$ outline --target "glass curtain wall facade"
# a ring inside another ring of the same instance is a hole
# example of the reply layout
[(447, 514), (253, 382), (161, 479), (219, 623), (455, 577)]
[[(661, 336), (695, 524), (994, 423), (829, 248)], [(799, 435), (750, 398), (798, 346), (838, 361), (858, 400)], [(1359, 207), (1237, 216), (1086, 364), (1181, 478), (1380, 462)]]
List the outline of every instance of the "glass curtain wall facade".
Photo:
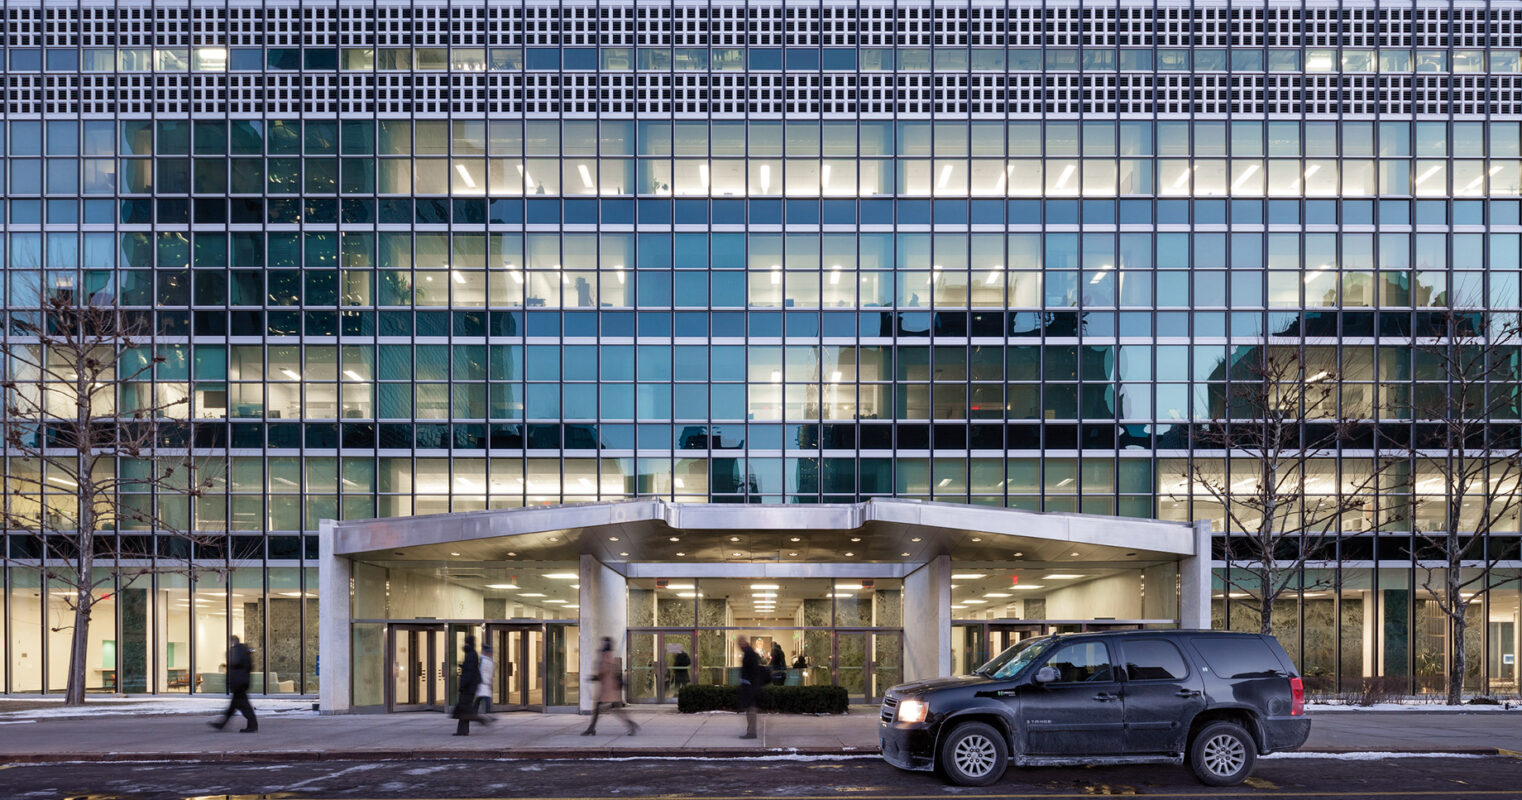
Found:
[[(886, 495), (1031, 509), (1224, 522), (1221, 510), (1180, 480), (1190, 462), (1224, 475), (1232, 454), (1195, 447), (1191, 427), (1221, 416), (1230, 359), (1260, 348), (1293, 348), (1342, 368), (1341, 411), (1394, 426), (1411, 425), (1410, 396), (1442, 389), (1444, 378), (1412, 345), (1450, 307), (1517, 313), (1522, 158), (1522, 6), (1509, 2), (1308, 8), (1269, 5), (781, 4), (386, 3), (5, 5), (4, 306), (23, 314), (46, 292), (77, 289), (153, 317), (160, 365), (124, 398), (188, 399), (174, 446), (227, 466), (225, 484), (184, 511), (197, 530), (227, 533), (228, 547), (196, 555), (236, 566), (228, 585), (164, 577), (122, 588), (95, 622), (91, 687), (165, 692), (213, 688), (227, 632), (256, 641), (272, 661), (265, 691), (315, 691), (316, 522), (655, 495), (682, 501), (813, 504)], [(1313, 576), (1285, 600), (1283, 639), (1310, 674), (1332, 681), (1391, 675), (1418, 689), (1440, 674), (1446, 625), (1423, 596), (1408, 529), (1354, 524), (1325, 570), (1338, 576), (1336, 593)], [(61, 690), (66, 650), (39, 546), (23, 531), (8, 534), (1, 657), (6, 692)], [(1515, 691), (1519, 595), (1512, 581), (1476, 609), (1475, 686)], [(1342, 492), (1373, 466), (1375, 453), (1348, 449), (1314, 465), (1316, 492)], [(1218, 624), (1254, 628), (1224, 581)], [(1490, 535), (1515, 560), (1518, 525), (1512, 518)]]

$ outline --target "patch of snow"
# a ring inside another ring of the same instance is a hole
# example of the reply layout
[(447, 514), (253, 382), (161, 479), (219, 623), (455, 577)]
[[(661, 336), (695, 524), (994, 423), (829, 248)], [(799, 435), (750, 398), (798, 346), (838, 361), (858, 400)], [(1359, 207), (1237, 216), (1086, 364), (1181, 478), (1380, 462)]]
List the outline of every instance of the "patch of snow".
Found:
[(1516, 711), (1520, 708), (1514, 704), (1509, 707), (1500, 705), (1469, 705), (1453, 706), (1431, 703), (1379, 703), (1368, 705), (1353, 705), (1330, 703), (1306, 703), (1307, 711), (1316, 713), (1358, 711), (1403, 712), (1436, 712), (1459, 713)]
[[(229, 699), (225, 696), (204, 696), (155, 699), (128, 699), (106, 698), (87, 701), (87, 705), (76, 707), (64, 707), (61, 698), (55, 706), (0, 713), (0, 724), (10, 721), (122, 715), (143, 716), (201, 714), (216, 714), (226, 709)], [(311, 710), (313, 701), (309, 699), (273, 698), (250, 698), (254, 707), (258, 713), (277, 713), (283, 716), (304, 714), (317, 717), (317, 712)]]
[(1351, 761), (1378, 761), (1388, 759), (1409, 759), (1416, 758), (1439, 759), (1472, 759), (1493, 758), (1497, 756), (1483, 755), (1468, 753), (1419, 752), (1347, 752), (1337, 753), (1315, 752), (1282, 752), (1261, 756), (1260, 759), (1281, 760), (1309, 759)]

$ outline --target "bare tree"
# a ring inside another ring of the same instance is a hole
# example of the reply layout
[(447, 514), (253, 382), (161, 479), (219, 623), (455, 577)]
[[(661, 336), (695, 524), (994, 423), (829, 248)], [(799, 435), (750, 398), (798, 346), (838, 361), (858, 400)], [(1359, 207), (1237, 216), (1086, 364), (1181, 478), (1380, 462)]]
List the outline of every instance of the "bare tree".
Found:
[(165, 362), (151, 347), (151, 326), (145, 317), (134, 317), (111, 302), (82, 301), (68, 290), (51, 292), (36, 311), (9, 314), (9, 335), (0, 351), (4, 399), (3, 442), (12, 464), (6, 475), (7, 493), (0, 518), (6, 529), (33, 532), (45, 557), (45, 585), (63, 585), (72, 623), (65, 705), (84, 704), (88, 630), (93, 612), (115, 582), (122, 586), (151, 571), (189, 571), (189, 559), (166, 562), (153, 550), (154, 536), (117, 536), (119, 530), (151, 531), (195, 540), (189, 515), (163, 513), (165, 497), (199, 497), (217, 478), (208, 464), (198, 470), (185, 442), (175, 442), (172, 435), (189, 404), (186, 397), (154, 397), (150, 380), (154, 366)]
[[(1418, 433), (1412, 449), (1417, 512), (1414, 526), (1425, 590), (1448, 622), (1447, 704), (1460, 705), (1468, 663), (1468, 612), (1493, 589), (1512, 580), (1496, 574), (1495, 567), (1504, 554), (1489, 538), (1492, 530), (1514, 531), (1521, 498), (1522, 454), (1517, 441), (1505, 437), (1489, 424), (1496, 419), (1517, 419), (1519, 410), (1519, 330), (1515, 320), (1477, 311), (1449, 310), (1440, 317), (1438, 336), (1416, 338), (1414, 343), (1417, 377), (1411, 406)], [(1435, 514), (1423, 513), (1423, 506), (1435, 507)], [(1419, 382), (1430, 375), (1439, 379), (1430, 383)]]
[[(1332, 475), (1328, 481), (1317, 475), (1318, 460), (1328, 459), (1354, 440), (1366, 417), (1350, 398), (1345, 406), (1339, 392), (1343, 376), (1334, 356), (1309, 357), (1302, 343), (1286, 345), (1259, 345), (1234, 349), (1223, 367), (1226, 388), (1213, 398), (1212, 421), (1194, 430), (1195, 455), (1184, 475), (1192, 493), (1204, 495), (1221, 506), (1227, 531), (1227, 586), (1250, 596), (1256, 604), (1260, 633), (1274, 634), (1274, 604), (1301, 581), (1308, 564), (1327, 559), (1329, 541), (1342, 530), (1345, 520), (1363, 516), (1370, 505), (1366, 497), (1386, 464), (1370, 462), (1366, 473)], [(1217, 472), (1200, 463), (1200, 451), (1220, 450), (1226, 468)]]

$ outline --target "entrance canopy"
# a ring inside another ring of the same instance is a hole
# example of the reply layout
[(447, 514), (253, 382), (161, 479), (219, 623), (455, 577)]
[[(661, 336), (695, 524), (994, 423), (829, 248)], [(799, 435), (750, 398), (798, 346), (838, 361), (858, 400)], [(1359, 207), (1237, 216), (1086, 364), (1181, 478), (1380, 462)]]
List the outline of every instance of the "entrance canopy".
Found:
[(373, 520), (332, 525), (334, 555), (422, 561), (573, 561), (586, 554), (624, 574), (637, 562), (709, 564), (726, 563), (766, 564), (861, 563), (919, 565), (945, 555), (957, 561), (1111, 562), (1132, 564), (1196, 556), (1197, 530), (1191, 525), (1117, 517), (1036, 512), (945, 503), (879, 498), (856, 504), (783, 505), (689, 504), (650, 499)]
[[(952, 622), (1009, 619), (1104, 619), (1189, 627), (1209, 627), (1209, 527), (1129, 518), (1029, 511), (879, 497), (857, 504), (791, 505), (690, 504), (648, 499), (345, 522), (323, 521), (320, 534), (321, 578), (322, 708), (333, 712), (350, 709), (351, 666), (367, 670), (364, 641), (382, 627), (427, 623), (473, 630), (513, 620), (551, 620), (574, 627), (580, 674), (590, 674), (601, 639), (645, 647), (651, 635), (635, 629), (682, 628), (681, 648), (712, 635), (719, 642), (736, 631), (768, 630), (798, 643), (846, 627), (866, 625), (888, 641), (902, 635), (902, 679), (915, 680), (951, 672)], [(656, 606), (681, 615), (679, 620), (652, 612)], [(700, 669), (713, 655), (704, 650), (695, 663)]]

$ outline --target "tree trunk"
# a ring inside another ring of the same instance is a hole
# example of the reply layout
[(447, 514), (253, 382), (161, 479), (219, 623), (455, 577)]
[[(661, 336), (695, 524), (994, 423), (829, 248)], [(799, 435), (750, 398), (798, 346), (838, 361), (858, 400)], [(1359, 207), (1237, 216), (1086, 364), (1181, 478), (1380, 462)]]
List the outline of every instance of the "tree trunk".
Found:
[(1455, 639), (1449, 669), (1447, 699), (1447, 705), (1462, 705), (1463, 700), (1462, 695), (1467, 663), (1467, 650), (1466, 635), (1467, 621), (1461, 612), (1453, 621), (1453, 634)]
[(1270, 573), (1266, 568), (1261, 578), (1259, 596), (1260, 634), (1273, 636), (1274, 625), (1273, 620), (1273, 602)]
[(71, 638), (69, 668), (66, 685), (65, 706), (81, 706), (85, 704), (85, 689), (88, 652), (88, 633), (91, 611), (91, 590), (89, 584), (81, 582), (77, 589), (76, 601)]

